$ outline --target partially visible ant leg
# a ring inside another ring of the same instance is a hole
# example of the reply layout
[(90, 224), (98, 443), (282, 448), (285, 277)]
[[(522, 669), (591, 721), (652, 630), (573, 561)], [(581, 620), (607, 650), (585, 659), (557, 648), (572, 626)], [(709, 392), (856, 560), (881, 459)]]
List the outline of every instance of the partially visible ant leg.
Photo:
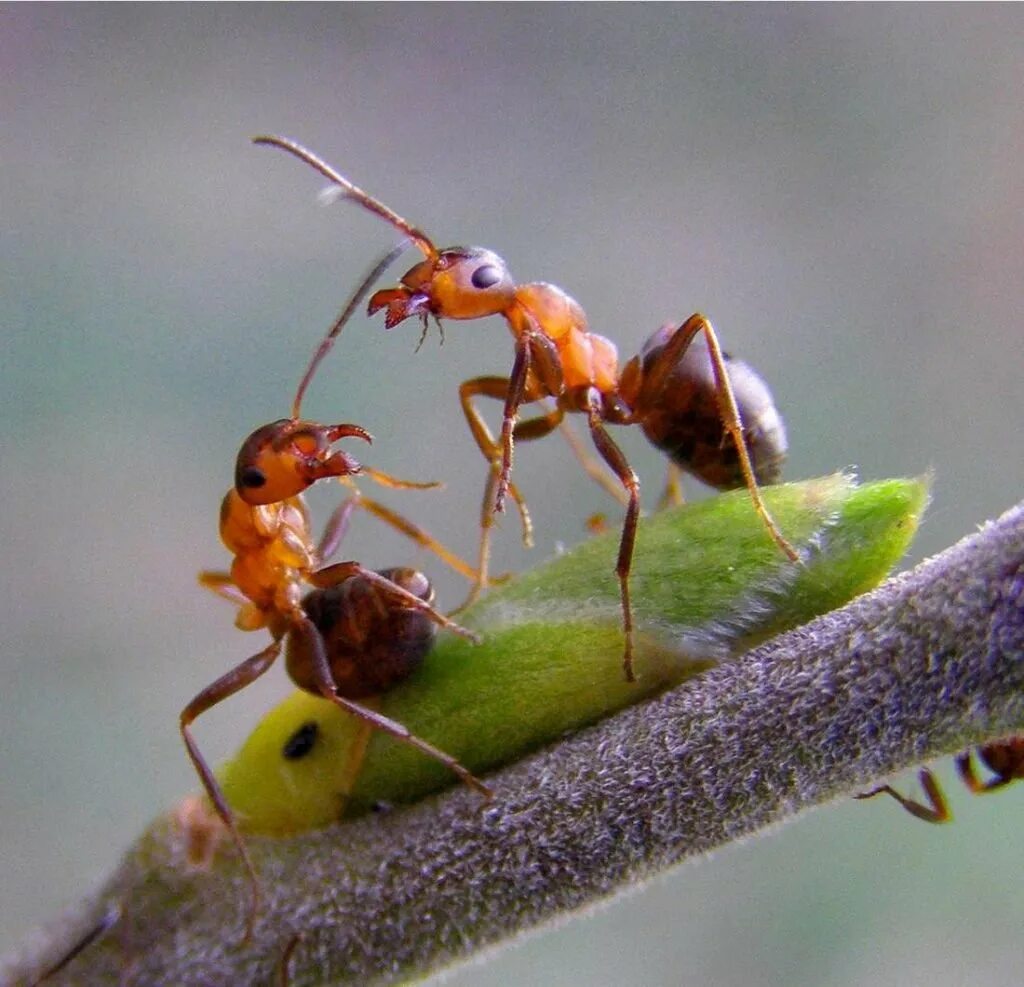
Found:
[(110, 903), (96, 924), (77, 940), (57, 962), (45, 970), (37, 979), (32, 982), (31, 987), (37, 987), (56, 975), (113, 927), (121, 917), (122, 910), (120, 905), (116, 903)]
[[(574, 455), (586, 473), (608, 494), (624, 508), (628, 506), (628, 495), (619, 484), (616, 484), (601, 461), (593, 455), (576, 433), (567, 419), (562, 418), (558, 427)], [(520, 427), (516, 429), (516, 439), (523, 439), (520, 429), (529, 422), (520, 422)], [(679, 469), (671, 463), (668, 470)]]
[(657, 510), (681, 506), (685, 503), (685, 499), (682, 487), (682, 470), (678, 465), (670, 461), (667, 467), (665, 487), (657, 505)]
[(919, 773), (920, 783), (929, 801), (929, 806), (904, 796), (887, 784), (875, 788), (869, 791), (855, 795), (855, 799), (867, 799), (882, 794), (887, 794), (896, 800), (908, 812), (917, 818), (929, 823), (938, 824), (952, 821), (952, 816), (944, 795), (936, 779), (929, 769), (923, 767)]
[(965, 786), (974, 794), (984, 794), (998, 790), (1017, 780), (1024, 779), (1024, 735), (979, 746), (977, 750), (978, 757), (994, 775), (987, 781), (983, 781), (977, 777), (973, 765), (971, 751), (964, 752), (956, 756), (956, 767)]
[[(347, 712), (365, 721), (375, 728), (411, 746), (448, 767), (462, 782), (488, 799), (493, 797), (492, 791), (461, 764), (458, 760), (411, 733), (405, 726), (362, 704), (338, 694), (338, 688), (332, 673), (322, 637), (313, 622), (304, 617), (293, 630), (300, 631), (308, 647), (309, 670), (313, 684), (320, 695)], [(379, 577), (382, 584), (396, 588), (392, 582)], [(377, 575), (367, 570), (362, 570), (361, 576)]]
[(708, 319), (697, 312), (688, 318), (673, 334), (647, 373), (649, 378), (643, 385), (653, 393), (659, 393), (666, 379), (672, 372), (698, 333), (704, 333), (714, 377), (722, 424), (733, 440), (743, 478), (757, 514), (775, 542), (791, 561), (799, 562), (799, 554), (782, 534), (763, 501), (750, 459), (736, 400), (725, 365), (725, 359), (713, 327)]
[(276, 639), (264, 649), (246, 660), (205, 688), (180, 713), (180, 731), (189, 756), (207, 794), (211, 800), (219, 817), (224, 824), (241, 858), (251, 885), (251, 903), (246, 919), (246, 929), (243, 942), (248, 942), (251, 938), (263, 896), (261, 883), (245, 842), (242, 838), (231, 810), (215, 776), (199, 749), (189, 729), (197, 717), (254, 682), (268, 670), (281, 653), (281, 640)]

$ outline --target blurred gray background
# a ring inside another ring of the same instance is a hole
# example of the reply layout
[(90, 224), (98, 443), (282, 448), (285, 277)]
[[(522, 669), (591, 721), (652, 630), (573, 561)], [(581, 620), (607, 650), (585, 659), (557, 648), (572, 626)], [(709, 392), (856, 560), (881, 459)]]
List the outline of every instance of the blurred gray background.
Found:
[[(569, 290), (628, 358), (655, 327), (700, 308), (714, 319), (726, 347), (752, 362), (770, 381), (790, 427), (792, 479), (855, 464), (867, 479), (935, 469), (935, 499), (908, 563), (939, 550), (1022, 497), (1024, 14), (1018, 7), (690, 7), (660, 6), (130, 7), (7, 6), (0, 10), (2, 69), (0, 468), (3, 640), (0, 662), (0, 950), (102, 879), (148, 820), (197, 785), (177, 735), (177, 713), (192, 694), (264, 640), (233, 629), (231, 609), (195, 586), (196, 570), (226, 563), (215, 525), (239, 441), (255, 426), (283, 415), (312, 346), (370, 260), (394, 240), (378, 221), (352, 208), (318, 206), (319, 178), (293, 160), (247, 144), (255, 132), (281, 132), (304, 141), (443, 244), (468, 241), (497, 248), (520, 280), (551, 280)], [(467, 984), (1006, 984), (1019, 980), (1023, 789), (973, 799), (940, 767), (958, 818), (954, 827), (925, 827), (890, 803), (841, 801), (773, 834), (677, 872), (633, 896), (452, 978)], [(417, 356), (413, 324), (391, 333), (357, 318), (313, 386), (305, 410), (313, 418), (359, 421), (377, 436), (369, 462), (405, 476), (448, 480), (446, 492), (382, 496), (469, 555), (484, 470), (457, 408), (456, 383), (475, 374), (508, 372), (513, 348), (501, 322), (450, 324), (443, 350), (433, 335)], [(587, 514), (614, 509), (554, 438), (521, 451), (515, 473), (535, 512), (539, 547), (527, 556), (508, 521), (498, 538), (498, 567), (522, 567), (583, 536)], [(210, 759), (225, 757), (287, 688), (283, 671), (205, 718), (198, 732)], [(443, 602), (456, 602), (463, 586), (368, 518), (356, 525), (344, 554), (371, 564), (420, 563), (436, 576)], [(639, 434), (619, 434), (651, 494), (661, 481), (661, 462)], [(315, 502), (321, 518), (337, 491)]]

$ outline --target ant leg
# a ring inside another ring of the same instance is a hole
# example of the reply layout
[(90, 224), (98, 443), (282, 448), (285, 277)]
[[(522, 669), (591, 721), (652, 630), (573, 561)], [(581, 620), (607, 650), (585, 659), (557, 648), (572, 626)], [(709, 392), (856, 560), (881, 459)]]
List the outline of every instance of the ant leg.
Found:
[(376, 728), (417, 749), (448, 767), (462, 781), (488, 799), (493, 797), (492, 791), (454, 758), (416, 736), (401, 724), (353, 700), (338, 695), (336, 686), (325, 651), (322, 637), (310, 620), (303, 616), (294, 627), (306, 636), (310, 649), (314, 682), (321, 695), (344, 710)]
[[(475, 643), (479, 643), (480, 639), (478, 635), (449, 619), (423, 600), (407, 590), (388, 579), (354, 561), (348, 561), (333, 564), (310, 573), (308, 577), (310, 583), (317, 588), (330, 588), (356, 575), (360, 576), (383, 592), (412, 609), (420, 611), (435, 623)], [(295, 620), (306, 619), (297, 615)]]
[(688, 318), (673, 335), (659, 357), (648, 378), (652, 393), (657, 393), (663, 385), (663, 381), (699, 332), (703, 332), (706, 341), (715, 379), (716, 393), (723, 425), (733, 440), (746, 486), (751, 497), (755, 511), (777, 545), (791, 561), (799, 562), (799, 555), (782, 534), (763, 501), (753, 470), (743, 432), (743, 427), (717, 336), (710, 321), (700, 313), (695, 313)]
[[(609, 476), (607, 471), (598, 460), (593, 457), (577, 435), (567, 420), (563, 419), (559, 424), (559, 428), (581, 466), (588, 475), (623, 507), (628, 506), (628, 497), (620, 486), (616, 485)], [(516, 428), (516, 439), (521, 438), (519, 428)]]
[(352, 515), (359, 504), (360, 495), (357, 490), (354, 495), (346, 499), (334, 509), (325, 526), (323, 534), (315, 550), (315, 558), (320, 566), (336, 552), (348, 529)]
[[(519, 408), (525, 402), (535, 401), (545, 396), (556, 396), (563, 393), (564, 385), (561, 357), (554, 341), (539, 328), (532, 318), (527, 317), (528, 327), (516, 336), (515, 357), (505, 396), (500, 443), (501, 449), (501, 469), (494, 501), (493, 511), (497, 513), (504, 511), (504, 500), (509, 488), (514, 452), (514, 441), (520, 434), (516, 424)], [(530, 385), (531, 371), (534, 384)]]
[(475, 582), (478, 573), (471, 566), (413, 522), (382, 504), (364, 496), (357, 488), (350, 484), (354, 492), (353, 496), (342, 502), (331, 515), (325, 527), (324, 533), (316, 550), (316, 557), (321, 564), (335, 553), (346, 533), (354, 510), (360, 507), (397, 530), (420, 546), (432, 552), (467, 580)]
[[(474, 378), (461, 383), (459, 390), (460, 404), (472, 435), (485, 459), (495, 469), (501, 458), (501, 447), (494, 438), (483, 417), (472, 401), (477, 395), (505, 401), (510, 383), (508, 378), (487, 376)], [(525, 500), (514, 484), (509, 481), (508, 492), (515, 502), (520, 514), (523, 546), (527, 548), (532, 547), (532, 523)], [(492, 513), (489, 501), (485, 506), (487, 515)], [(494, 522), (488, 521), (487, 526)]]
[(514, 430), (519, 408), (525, 397), (527, 378), (530, 371), (531, 355), (528, 337), (524, 334), (516, 339), (515, 357), (506, 392), (500, 440), (501, 464), (492, 510), (496, 514), (504, 511), (504, 499), (509, 486), (514, 454)]
[[(481, 533), (478, 557), (478, 577), (465, 600), (452, 612), (457, 613), (467, 608), (478, 599), (482, 590), (495, 581), (489, 579), (490, 544), (495, 523), (493, 507), (496, 486), (500, 483), (501, 469), (500, 459), (501, 447), (494, 439), (483, 417), (472, 401), (477, 395), (506, 401), (510, 386), (510, 379), (497, 377), (480, 377), (463, 382), (460, 386), (460, 403), (474, 439), (490, 465), (481, 505), (480, 526)], [(516, 440), (528, 441), (540, 438), (554, 430), (563, 420), (564, 408), (557, 406), (540, 416), (515, 424), (513, 433)], [(508, 492), (519, 508), (523, 530), (523, 543), (526, 548), (532, 547), (532, 523), (524, 500), (515, 484), (509, 481)], [(542, 396), (529, 389), (525, 394), (526, 404), (540, 400)]]
[(250, 940), (262, 895), (260, 881), (236, 823), (232, 812), (212, 771), (199, 750), (189, 728), (199, 715), (251, 684), (268, 670), (280, 654), (281, 643), (276, 639), (266, 648), (244, 661), (201, 691), (180, 713), (180, 731), (189, 756), (219, 817), (227, 829), (239, 853), (249, 877), (252, 891), (251, 907), (246, 921), (245, 941)]
[(597, 451), (619, 479), (630, 497), (624, 521), (615, 572), (619, 578), (625, 640), (624, 660), (623, 664), (627, 682), (636, 681), (633, 669), (633, 624), (629, 588), (629, 577), (639, 515), (640, 501), (640, 482), (622, 452), (604, 427), (601, 415), (602, 406), (600, 393), (592, 387), (586, 391), (586, 409), (591, 436)]
[(279, 961), (278, 970), (278, 982), (281, 987), (289, 987), (291, 982), (290, 973), (290, 964), (296, 949), (305, 938), (305, 932), (294, 933), (285, 948)]
[(414, 490), (424, 490), (443, 489), (445, 485), (442, 481), (412, 481), (400, 479), (382, 471), (369, 467), (363, 466), (360, 475), (367, 477), (379, 485), (389, 489)]
[(1014, 780), (1014, 775), (1000, 772), (987, 781), (982, 781), (977, 775), (974, 768), (971, 751), (967, 751), (957, 755), (955, 759), (956, 768), (964, 784), (972, 794), (983, 794), (998, 790), (1004, 787)]
[(266, 626), (266, 615), (247, 598), (237, 587), (230, 572), (203, 570), (197, 575), (200, 585), (239, 608), (235, 618), (235, 627), (245, 631), (257, 630)]
[[(492, 461), (489, 465), (480, 511), (480, 533), (476, 577), (473, 581), (468, 594), (461, 604), (452, 610), (451, 614), (460, 613), (476, 602), (483, 590), (494, 582), (489, 575), (490, 547), (495, 522), (492, 510), (493, 498), (499, 471), (498, 463)], [(528, 532), (524, 528), (524, 541)], [(530, 534), (532, 546), (532, 522)], [(520, 506), (525, 510), (525, 503)]]
[[(339, 811), (339, 818), (343, 813), (345, 804), (354, 789), (364, 761), (373, 732), (373, 726), (365, 720), (359, 720), (356, 735), (349, 748), (348, 761), (342, 776), (338, 780), (338, 789), (342, 799), (342, 807)], [(366, 707), (375, 711), (376, 697), (369, 697), (363, 700)]]
[(882, 794), (888, 794), (900, 803), (905, 810), (917, 818), (927, 822), (937, 824), (951, 821), (952, 817), (943, 793), (935, 777), (926, 767), (919, 772), (920, 783), (930, 804), (925, 805), (902, 795), (886, 783), (869, 791), (855, 795), (855, 799), (867, 799)]
[(83, 935), (60, 959), (33, 982), (33, 987), (37, 987), (60, 972), (73, 960), (102, 936), (120, 919), (122, 910), (120, 904), (112, 903), (107, 908), (103, 915), (96, 924)]
[(201, 570), (198, 575), (198, 581), (200, 585), (229, 602), (242, 606), (251, 601), (238, 589), (230, 573), (226, 571)]
[(665, 488), (657, 504), (657, 510), (662, 510), (667, 508), (682, 506), (685, 502), (681, 481), (682, 477), (682, 469), (670, 460), (667, 469)]
[(360, 495), (358, 505), (414, 542), (421, 547), (429, 550), (470, 582), (476, 582), (480, 573), (417, 525), (391, 509), (371, 499)]

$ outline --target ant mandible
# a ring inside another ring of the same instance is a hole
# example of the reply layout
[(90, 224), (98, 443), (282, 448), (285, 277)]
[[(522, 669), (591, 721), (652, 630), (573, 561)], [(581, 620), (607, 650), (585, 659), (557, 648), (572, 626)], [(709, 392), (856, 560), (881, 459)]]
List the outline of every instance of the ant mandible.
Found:
[[(974, 751), (966, 751), (956, 755), (955, 764), (959, 775), (966, 788), (973, 794), (983, 794), (999, 790), (1016, 780), (1024, 780), (1024, 735), (980, 746)], [(930, 823), (950, 822), (952, 818), (944, 793), (929, 768), (922, 768), (918, 775), (929, 804), (925, 805), (901, 794), (887, 784), (857, 795), (856, 799), (867, 799), (882, 794), (889, 794), (908, 812), (917, 818)], [(972, 760), (974, 752), (993, 775), (986, 781), (978, 777)]]
[[(180, 713), (180, 729), (188, 754), (216, 811), (235, 844), (250, 878), (253, 894), (248, 929), (258, 909), (261, 891), (256, 871), (226, 799), (189, 729), (197, 717), (263, 676), (281, 653), (284, 638), (300, 639), (289, 647), (287, 671), (299, 686), (325, 698), (370, 725), (418, 749), (449, 767), (464, 782), (489, 798), (491, 792), (455, 759), (409, 732), (404, 726), (354, 700), (368, 693), (352, 676), (353, 655), (340, 651), (334, 639), (326, 640), (316, 621), (305, 611), (302, 597), (307, 587), (326, 592), (356, 578), (397, 609), (407, 609), (474, 641), (477, 637), (434, 609), (415, 580), (411, 589), (352, 561), (323, 565), (340, 543), (356, 500), (346, 500), (333, 514), (318, 545), (314, 543), (302, 492), (321, 478), (357, 476), (363, 469), (349, 453), (331, 448), (342, 438), (372, 439), (362, 427), (350, 424), (323, 425), (300, 419), (284, 419), (258, 428), (243, 443), (236, 462), (235, 483), (221, 503), (220, 532), (223, 543), (235, 556), (229, 572), (203, 571), (199, 576), (201, 584), (240, 606), (235, 625), (244, 630), (269, 629), (272, 642), (200, 692)], [(416, 668), (408, 661), (403, 675), (397, 663), (376, 682), (383, 690)]]
[[(341, 189), (342, 193), (404, 234), (426, 257), (403, 276), (398, 287), (378, 291), (369, 299), (369, 314), (385, 310), (385, 327), (391, 329), (410, 317), (421, 318), (425, 333), (428, 317), (470, 320), (498, 314), (504, 318), (515, 340), (515, 356), (509, 377), (477, 377), (460, 384), (460, 402), (474, 439), (490, 466), (485, 492), (477, 579), (465, 607), (486, 586), (492, 513), (502, 511), (510, 486), (514, 441), (538, 439), (558, 428), (567, 412), (585, 413), (594, 446), (626, 491), (627, 503), (615, 571), (619, 581), (625, 639), (624, 668), (627, 679), (633, 681), (632, 611), (629, 594), (629, 576), (640, 510), (640, 481), (605, 425), (640, 425), (650, 441), (686, 470), (694, 467), (676, 440), (689, 425), (684, 418), (674, 421), (671, 390), (676, 384), (684, 356), (698, 334), (704, 335), (713, 375), (720, 421), (734, 448), (739, 471), (762, 523), (781, 550), (794, 562), (799, 556), (777, 527), (761, 497), (744, 434), (743, 424), (715, 331), (703, 314), (695, 313), (676, 329), (658, 331), (619, 375), (617, 349), (609, 339), (589, 331), (584, 309), (562, 289), (544, 282), (516, 284), (501, 256), (486, 248), (457, 246), (439, 249), (427, 235), (355, 185), (302, 145), (281, 136), (258, 136), (253, 142), (278, 147), (301, 159)], [(480, 396), (504, 402), (500, 439), (496, 441), (473, 401)], [(520, 405), (554, 399), (554, 408), (539, 416), (517, 423)], [(314, 360), (323, 357), (323, 345)]]

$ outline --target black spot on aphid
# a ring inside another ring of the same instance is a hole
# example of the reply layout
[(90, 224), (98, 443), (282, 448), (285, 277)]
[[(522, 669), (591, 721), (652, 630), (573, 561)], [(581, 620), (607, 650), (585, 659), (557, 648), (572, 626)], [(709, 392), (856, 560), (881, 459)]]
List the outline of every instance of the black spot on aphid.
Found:
[(471, 277), (471, 282), (473, 286), (479, 289), (485, 289), (493, 286), (502, 280), (501, 271), (495, 266), (486, 264), (477, 268), (473, 273)]
[(282, 752), (285, 759), (292, 760), (300, 759), (310, 753), (314, 746), (319, 733), (319, 725), (314, 721), (310, 721), (299, 727), (286, 742)]
[(239, 473), (239, 483), (242, 487), (251, 488), (259, 488), (266, 484), (267, 480), (266, 476), (258, 467), (247, 467)]

